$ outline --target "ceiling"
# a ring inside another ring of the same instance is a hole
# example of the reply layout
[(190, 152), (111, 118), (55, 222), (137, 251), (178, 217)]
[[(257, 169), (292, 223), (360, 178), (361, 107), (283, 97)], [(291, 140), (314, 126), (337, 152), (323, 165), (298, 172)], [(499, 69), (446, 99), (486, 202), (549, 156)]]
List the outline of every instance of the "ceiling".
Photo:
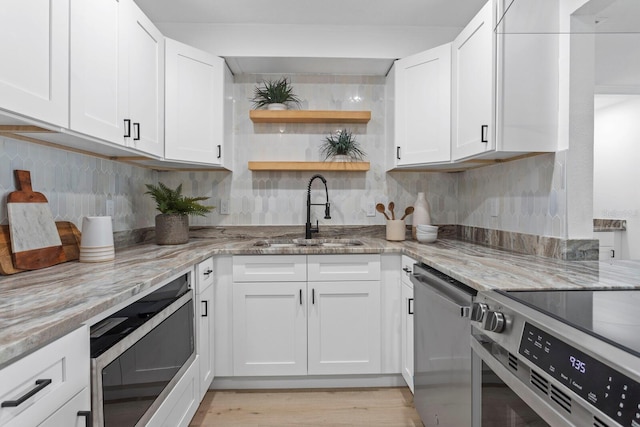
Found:
[[(488, 0), (271, 0), (135, 0), (152, 21), (160, 26), (193, 24), (198, 27), (203, 24), (220, 25), (284, 25), (339, 26), (353, 30), (362, 27), (364, 32), (383, 27), (402, 32), (402, 27), (425, 28), (463, 28)], [(224, 55), (233, 74), (287, 73), (292, 74), (331, 74), (386, 75), (393, 62), (394, 58), (350, 58), (286, 57), (236, 56)]]
[(363, 25), (451, 27), (464, 27), (487, 0), (258, 0), (136, 0), (137, 4), (141, 7), (153, 22), (236, 24), (297, 24), (320, 25)]

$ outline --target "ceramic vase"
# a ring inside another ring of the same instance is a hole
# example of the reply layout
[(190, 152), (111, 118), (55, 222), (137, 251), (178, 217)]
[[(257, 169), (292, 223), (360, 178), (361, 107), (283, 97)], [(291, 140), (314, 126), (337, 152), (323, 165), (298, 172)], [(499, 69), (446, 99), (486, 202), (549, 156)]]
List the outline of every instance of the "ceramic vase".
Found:
[(431, 224), (430, 210), (429, 205), (424, 192), (419, 192), (416, 200), (414, 204), (414, 211), (412, 217), (412, 237), (416, 240), (416, 225), (423, 224)]

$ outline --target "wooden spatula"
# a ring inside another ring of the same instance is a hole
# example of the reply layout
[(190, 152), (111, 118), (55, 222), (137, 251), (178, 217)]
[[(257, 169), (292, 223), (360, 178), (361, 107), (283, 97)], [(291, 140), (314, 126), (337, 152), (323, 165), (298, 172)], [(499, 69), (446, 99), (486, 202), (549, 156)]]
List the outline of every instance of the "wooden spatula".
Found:
[(17, 191), (11, 192), (7, 198), (7, 209), (14, 267), (19, 269), (32, 270), (51, 266), (65, 261), (65, 256), (62, 244), (46, 198), (43, 194), (32, 190), (30, 172), (22, 170), (14, 170)]

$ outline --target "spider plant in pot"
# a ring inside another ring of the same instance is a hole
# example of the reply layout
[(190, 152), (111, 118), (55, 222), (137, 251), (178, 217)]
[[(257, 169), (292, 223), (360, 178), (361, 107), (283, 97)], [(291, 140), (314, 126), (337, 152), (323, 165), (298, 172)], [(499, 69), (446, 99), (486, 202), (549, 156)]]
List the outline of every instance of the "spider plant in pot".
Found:
[(356, 140), (351, 131), (343, 129), (326, 137), (323, 142), (320, 148), (320, 152), (324, 159), (326, 161), (330, 159), (334, 161), (355, 161), (362, 160), (366, 153), (360, 148), (360, 144)]
[(188, 215), (194, 215), (203, 216), (215, 208), (197, 203), (209, 197), (189, 197), (182, 195), (182, 184), (178, 185), (174, 190), (161, 183), (157, 185), (145, 184), (148, 190), (145, 194), (149, 194), (156, 203), (156, 207), (160, 214), (155, 217), (155, 240), (158, 245), (174, 245), (187, 243), (189, 238), (188, 234), (189, 230), (189, 226)]
[(293, 93), (293, 89), (286, 77), (280, 79), (275, 81), (271, 80), (263, 81), (262, 84), (254, 88), (254, 95), (252, 99), (254, 109), (266, 108), (270, 110), (283, 110), (287, 109), (289, 104), (299, 105), (300, 99)]

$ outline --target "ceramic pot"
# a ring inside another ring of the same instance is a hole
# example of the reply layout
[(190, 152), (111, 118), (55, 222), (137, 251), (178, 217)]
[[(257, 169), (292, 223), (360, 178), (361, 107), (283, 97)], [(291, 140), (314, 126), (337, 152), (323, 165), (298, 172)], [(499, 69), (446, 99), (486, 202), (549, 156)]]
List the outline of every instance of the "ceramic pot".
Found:
[(412, 221), (412, 237), (416, 240), (416, 226), (422, 224), (431, 224), (430, 211), (429, 205), (424, 192), (419, 192), (416, 200), (414, 204), (414, 209)]
[(405, 239), (406, 226), (405, 225), (405, 220), (386, 220), (386, 240), (393, 241), (404, 241)]
[(351, 161), (350, 157), (347, 155), (336, 155), (332, 157), (331, 156), (331, 161), (334, 162), (347, 162)]
[(282, 103), (272, 103), (267, 105), (267, 110), (287, 110), (287, 105)]
[(188, 215), (180, 214), (160, 214), (155, 217), (155, 240), (157, 245), (175, 245), (187, 243), (189, 239), (189, 222)]

